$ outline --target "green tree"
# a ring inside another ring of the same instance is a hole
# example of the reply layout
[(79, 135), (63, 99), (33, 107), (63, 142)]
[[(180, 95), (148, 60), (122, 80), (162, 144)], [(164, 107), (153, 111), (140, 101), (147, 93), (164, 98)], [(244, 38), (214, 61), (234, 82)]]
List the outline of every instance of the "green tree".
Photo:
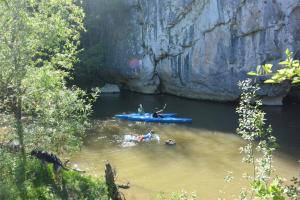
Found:
[[(6, 166), (1, 169), (0, 175), (15, 177), (20, 199), (26, 199), (27, 194), (25, 183), (27, 179), (26, 174), (27, 158), (28, 152), (35, 148), (39, 148), (60, 153), (76, 149), (81, 143), (81, 138), (88, 123), (88, 117), (91, 112), (91, 102), (84, 91), (74, 87), (67, 89), (65, 81), (68, 77), (77, 58), (80, 33), (83, 29), (83, 21), (84, 14), (81, 8), (75, 4), (74, 0), (1, 0), (0, 5), (0, 101), (1, 120), (10, 132), (6, 136), (6, 141), (16, 140), (19, 144), (18, 159), (13, 158), (10, 153), (2, 149), (0, 154), (4, 161), (11, 162), (13, 167)], [(1, 176), (0, 185), (5, 184)]]

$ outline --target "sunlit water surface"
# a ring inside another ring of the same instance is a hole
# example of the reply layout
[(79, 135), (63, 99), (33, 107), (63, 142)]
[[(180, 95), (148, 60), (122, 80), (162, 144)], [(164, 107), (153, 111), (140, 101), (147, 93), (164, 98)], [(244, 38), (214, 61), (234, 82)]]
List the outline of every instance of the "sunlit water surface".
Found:
[[(117, 170), (117, 182), (122, 183), (130, 182), (131, 188), (127, 190), (122, 190), (128, 200), (142, 200), (155, 199), (160, 192), (169, 193), (182, 191), (193, 192), (197, 193), (197, 199), (216, 199), (220, 197), (232, 199), (238, 194), (242, 187), (247, 187), (247, 183), (243, 176), (244, 172), (251, 173), (251, 168), (241, 162), (242, 157), (239, 153), (239, 148), (245, 144), (234, 132), (237, 124), (234, 112), (235, 106), (230, 104), (220, 104), (188, 100), (170, 96), (159, 95), (159, 96), (140, 95), (132, 93), (122, 93), (118, 95), (103, 95), (96, 106), (96, 111), (93, 126), (82, 150), (72, 157), (72, 162), (77, 163), (80, 168), (86, 170), (88, 174), (96, 176), (104, 176), (104, 162), (109, 161)], [(290, 178), (300, 172), (299, 164), (296, 160), (300, 159), (299, 153), (300, 143), (298, 131), (299, 125), (299, 118), (294, 118), (299, 111), (296, 105), (285, 108), (267, 108), (267, 112), (271, 122), (275, 124), (274, 131), (281, 140), (281, 150), (276, 153), (274, 163), (277, 170), (276, 173), (285, 177)], [(133, 111), (139, 103), (143, 103), (144, 107), (150, 110), (167, 102), (167, 111), (179, 113), (180, 115), (193, 118), (193, 123), (187, 125), (139, 123), (115, 120), (111, 117), (115, 114), (123, 112)], [(134, 146), (122, 147), (124, 135), (129, 134), (144, 134), (152, 128), (161, 138), (160, 142), (154, 141), (146, 143), (139, 143)], [(167, 146), (163, 142), (170, 138), (176, 140), (176, 146)], [(224, 178), (231, 171), (234, 178), (230, 183), (226, 183)]]

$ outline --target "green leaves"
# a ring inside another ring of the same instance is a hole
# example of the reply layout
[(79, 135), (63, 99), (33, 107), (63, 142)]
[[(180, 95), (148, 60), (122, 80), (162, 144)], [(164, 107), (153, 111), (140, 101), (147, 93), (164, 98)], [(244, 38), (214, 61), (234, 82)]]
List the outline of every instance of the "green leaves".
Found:
[(300, 83), (300, 78), (298, 77), (297, 77), (293, 79), (292, 84), (296, 84)]
[(263, 65), (258, 65), (256, 68), (256, 72), (252, 71), (248, 72), (247, 74), (250, 76), (259, 76), (268, 74), (272, 73), (272, 69), (273, 65), (271, 64), (267, 64)]
[(80, 138), (86, 127), (91, 108), (90, 103), (85, 93), (77, 88), (67, 88), (65, 81), (77, 60), (78, 49), (80, 32), (83, 30), (83, 13), (82, 9), (74, 4), (72, 0), (56, 0), (46, 1), (26, 0), (22, 1), (16, 0), (10, 0), (7, 5), (0, 1), (0, 64), (1, 68), (0, 73), (0, 107), (9, 114), (13, 114), (15, 105), (11, 104), (16, 99), (20, 99), (22, 112), (28, 120), (23, 122), (25, 133), (25, 146), (29, 149), (37, 146), (57, 152), (68, 151), (78, 147), (81, 142)]
[(29, 148), (33, 148), (32, 143), (36, 147), (43, 149), (50, 149), (57, 152), (74, 150), (80, 146), (81, 142), (81, 136), (88, 124), (88, 117), (92, 110), (90, 102), (97, 98), (97, 94), (90, 100), (85, 92), (75, 87), (70, 89), (65, 86), (64, 77), (65, 76), (64, 72), (49, 66), (48, 67), (38, 68), (32, 68), (23, 81), (22, 87), (26, 88), (26, 92), (23, 97), (24, 112), (33, 123), (31, 127), (27, 129), (28, 135), (32, 135), (32, 137), (27, 137), (26, 141)]
[(273, 65), (271, 64), (266, 64), (261, 66), (263, 67), (263, 68), (266, 73), (267, 74), (268, 74), (272, 73), (272, 69)]
[(259, 74), (257, 72), (251, 71), (247, 73), (249, 76), (258, 76)]
[(269, 83), (273, 84), (276, 83), (274, 80), (270, 79), (267, 80), (263, 82), (265, 83)]
[[(73, 199), (108, 200), (106, 183), (102, 178), (98, 178), (82, 175), (78, 172), (69, 170), (70, 171), (62, 170), (58, 173), (54, 172), (52, 164), (45, 165), (36, 159), (29, 157), (26, 163), (25, 167), (28, 178), (25, 183), (27, 195), (26, 199), (35, 200), (53, 200), (70, 199), (71, 196)], [(0, 199), (10, 200), (21, 199), (15, 184), (15, 178), (12, 172), (7, 174), (0, 174)], [(1, 156), (0, 168), (4, 167), (10, 172), (14, 170), (13, 162), (16, 156), (12, 154), (3, 154), (0, 148), (0, 158)]]
[(293, 60), (292, 55), (294, 54), (288, 49), (286, 49), (285, 53), (287, 58), (283, 61), (277, 63), (283, 67), (279, 69), (274, 73), (272, 74), (272, 64), (258, 65), (255, 72), (252, 71), (247, 73), (248, 75), (253, 76), (258, 76), (267, 74), (271, 74), (271, 78), (263, 82), (269, 84), (273, 84), (280, 83), (286, 80), (290, 80), (292, 84), (296, 84), (300, 83), (300, 61), (298, 60)]
[(253, 188), (256, 192), (256, 197), (258, 197), (260, 199), (268, 199), (279, 200), (283, 200), (285, 199), (284, 194), (285, 192), (282, 186), (282, 182), (277, 178), (275, 179), (274, 179), (270, 185), (267, 185), (265, 182), (256, 180), (251, 183), (253, 184), (251, 184)]
[(291, 60), (292, 52), (287, 48), (285, 52), (286, 56), (287, 54), (287, 59), (290, 61)]
[[(28, 158), (26, 153), (32, 149), (37, 148), (58, 153), (66, 153), (78, 149), (82, 142), (82, 138), (89, 123), (88, 118), (92, 111), (91, 103), (98, 97), (99, 90), (94, 91), (91, 98), (83, 91), (75, 87), (67, 88), (65, 79), (68, 78), (74, 64), (77, 60), (80, 33), (83, 29), (83, 13), (81, 8), (76, 5), (73, 0), (11, 0), (0, 3), (0, 109), (4, 118), (9, 119), (9, 122), (5, 124), (11, 132), (10, 138), (19, 139), (22, 153), (18, 153), (19, 157), (2, 152), (0, 147), (0, 191), (0, 199), (65, 199), (57, 196), (62, 185), (56, 185), (51, 173), (45, 173), (46, 177), (41, 181), (36, 179), (43, 179), (38, 175), (44, 170), (35, 168), (34, 162)], [(79, 183), (79, 188), (73, 187), (72, 183), (68, 183), (70, 188), (81, 199), (103, 199), (103, 193), (106, 197), (105, 188), (88, 178), (82, 178), (78, 175), (71, 179)], [(1, 187), (6, 184), (10, 187)], [(19, 127), (17, 133), (15, 127)], [(84, 188), (85, 194), (81, 193)], [(69, 177), (65, 177), (67, 182)]]
[[(236, 111), (239, 116), (239, 125), (237, 132), (245, 141), (246, 145), (240, 148), (240, 149), (243, 154), (243, 162), (250, 164), (253, 169), (253, 174), (247, 174), (247, 179), (250, 183), (251, 187), (240, 192), (240, 199), (271, 199), (275, 200), (294, 199), (299, 199), (299, 192), (297, 189), (300, 183), (297, 179), (292, 180), (295, 184), (288, 186), (286, 186), (281, 178), (271, 174), (274, 171), (273, 166), (272, 155), (274, 151), (278, 146), (276, 142), (276, 138), (272, 135), (272, 128), (265, 123), (265, 113), (260, 109), (261, 101), (257, 99), (256, 93), (258, 86), (253, 84), (250, 79), (246, 79), (238, 84), (242, 91), (240, 102)], [(267, 81), (273, 81), (272, 79)]]
[(260, 108), (262, 102), (257, 99), (256, 92), (259, 89), (258, 86), (252, 84), (250, 79), (244, 80), (246, 81), (239, 82), (239, 86), (242, 90), (241, 99), (238, 107), (236, 111), (239, 116), (239, 126), (237, 132), (246, 142), (245, 146), (241, 147), (240, 149), (243, 154), (243, 162), (253, 165), (253, 174), (251, 175), (252, 191), (254, 191), (257, 196), (265, 196), (268, 185), (268, 181), (271, 177), (272, 165), (272, 153), (275, 149), (276, 139), (271, 135), (272, 131), (271, 127), (266, 125), (265, 114)]
[(78, 173), (79, 172), (69, 171), (64, 171), (63, 173), (63, 177), (65, 181), (65, 186), (67, 190), (71, 193), (73, 198), (76, 199), (87, 199), (100, 200), (104, 200), (108, 199), (107, 194), (107, 189), (105, 184), (103, 180), (99, 179), (96, 179), (89, 176), (83, 176)]

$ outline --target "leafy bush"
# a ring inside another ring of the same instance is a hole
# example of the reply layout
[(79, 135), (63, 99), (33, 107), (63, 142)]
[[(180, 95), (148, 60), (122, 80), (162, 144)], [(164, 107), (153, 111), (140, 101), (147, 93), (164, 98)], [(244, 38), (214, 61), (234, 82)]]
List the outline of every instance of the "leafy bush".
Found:
[[(107, 200), (107, 191), (105, 183), (102, 179), (97, 178), (93, 178), (89, 176), (81, 175), (79, 172), (62, 170), (58, 173), (54, 173), (52, 165), (43, 165), (37, 160), (29, 157), (27, 160), (25, 169), (27, 178), (25, 182), (26, 194), (27, 199), (34, 200), (44, 200), (69, 199), (102, 200)], [(5, 166), (6, 170), (0, 170), (8, 173), (0, 175), (0, 199), (11, 200), (19, 199), (22, 198), (15, 181), (18, 173), (18, 167), (12, 167), (9, 170), (9, 166), (16, 166), (13, 154), (8, 153), (4, 156), (4, 152), (0, 152), (2, 158), (7, 158), (0, 164), (0, 168)]]
[(93, 179), (92, 177), (88, 176), (83, 176), (77, 172), (73, 171), (64, 171), (63, 174), (64, 185), (66, 190), (71, 194), (73, 199), (78, 199), (99, 200), (103, 200), (108, 199), (107, 194), (107, 190), (106, 185), (103, 180), (99, 179)]
[(272, 134), (272, 130), (271, 126), (266, 124), (265, 114), (261, 109), (262, 102), (258, 99), (255, 92), (259, 89), (258, 85), (253, 85), (250, 79), (246, 80), (239, 83), (239, 85), (242, 91), (241, 98), (237, 111), (239, 118), (239, 125), (237, 132), (246, 142), (245, 146), (240, 149), (243, 154), (243, 162), (250, 164), (253, 170), (252, 174), (249, 174), (245, 177), (249, 180), (251, 187), (240, 192), (239, 199), (265, 199), (282, 200), (287, 198), (292, 199), (300, 199), (299, 192), (297, 188), (299, 183), (297, 179), (294, 179), (294, 184), (288, 187), (284, 182), (282, 178), (272, 175), (274, 170), (273, 165), (273, 153), (277, 146), (276, 139)]
[(274, 73), (272, 73), (272, 69), (273, 65), (272, 64), (258, 65), (256, 68), (256, 72), (252, 71), (247, 73), (249, 74), (247, 75), (253, 76), (268, 75), (268, 74), (272, 75), (270, 79), (267, 80), (263, 83), (280, 83), (287, 80), (291, 81), (292, 84), (299, 84), (300, 82), (300, 61), (298, 60), (294, 60), (292, 56), (294, 54), (288, 49), (287, 48), (285, 52), (287, 59), (278, 63), (279, 65), (283, 66), (283, 67), (279, 69)]

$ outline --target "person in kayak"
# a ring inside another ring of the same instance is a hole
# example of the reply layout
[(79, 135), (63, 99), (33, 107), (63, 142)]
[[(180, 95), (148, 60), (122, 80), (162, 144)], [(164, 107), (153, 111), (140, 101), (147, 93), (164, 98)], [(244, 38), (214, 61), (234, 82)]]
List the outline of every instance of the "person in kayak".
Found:
[(166, 103), (163, 108), (159, 110), (157, 109), (159, 108), (155, 108), (155, 110), (152, 115), (153, 118), (162, 118), (164, 117), (158, 114), (162, 113), (165, 109), (166, 107)]
[(138, 114), (145, 114), (144, 108), (143, 108), (142, 104), (139, 104), (138, 109)]

